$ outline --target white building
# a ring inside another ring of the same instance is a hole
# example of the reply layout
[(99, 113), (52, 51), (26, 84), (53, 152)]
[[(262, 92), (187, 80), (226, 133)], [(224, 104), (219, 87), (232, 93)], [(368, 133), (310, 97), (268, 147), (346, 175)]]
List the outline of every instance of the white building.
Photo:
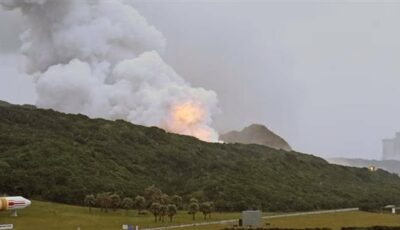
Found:
[(383, 160), (400, 160), (400, 132), (397, 132), (395, 138), (391, 139), (384, 139), (383, 142), (383, 154), (382, 156)]

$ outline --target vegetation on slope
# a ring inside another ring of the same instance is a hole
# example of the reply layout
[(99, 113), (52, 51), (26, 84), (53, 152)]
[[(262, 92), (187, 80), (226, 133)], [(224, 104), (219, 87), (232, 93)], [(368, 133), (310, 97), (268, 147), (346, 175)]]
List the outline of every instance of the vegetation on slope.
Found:
[(400, 203), (400, 177), (382, 170), (373, 172), (363, 169), (328, 164), (325, 160), (309, 155), (292, 152), (281, 151), (258, 145), (206, 143), (191, 137), (170, 134), (158, 128), (138, 126), (121, 120), (111, 121), (100, 119), (90, 119), (86, 116), (66, 114), (53, 111), (20, 106), (0, 107), (0, 193), (25, 196), (38, 199), (74, 204), (82, 203), (85, 195), (103, 192), (115, 192), (123, 196), (134, 197), (142, 192), (148, 186), (155, 185), (168, 194), (178, 194), (187, 200), (194, 196), (201, 201), (213, 201), (216, 209), (225, 210), (240, 210), (248, 208), (258, 208), (268, 211), (278, 211), (324, 209), (358, 206), (365, 204), (375, 204), (380, 205)]
[(393, 173), (400, 174), (400, 161), (398, 160), (371, 160), (361, 159), (341, 158), (330, 158), (332, 159), (327, 159), (329, 163), (336, 164), (354, 167), (363, 167), (374, 166)]

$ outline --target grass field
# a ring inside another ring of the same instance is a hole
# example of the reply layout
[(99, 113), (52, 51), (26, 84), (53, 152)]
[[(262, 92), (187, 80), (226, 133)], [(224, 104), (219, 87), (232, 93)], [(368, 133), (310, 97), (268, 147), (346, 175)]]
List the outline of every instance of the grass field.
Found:
[(270, 223), (269, 227), (286, 227), (293, 228), (322, 227), (326, 227), (331, 228), (335, 230), (344, 227), (357, 226), (361, 227), (382, 225), (389, 226), (400, 226), (400, 215), (373, 213), (355, 211), (357, 212), (332, 213), (328, 214), (324, 214), (301, 216), (283, 218), (271, 219), (266, 219), (263, 224)]
[[(14, 224), (14, 230), (23, 230), (27, 229), (32, 230), (55, 229), (60, 230), (76, 230), (79, 226), (81, 230), (103, 230), (122, 229), (122, 224), (127, 224), (138, 225), (142, 228), (193, 223), (192, 216), (188, 214), (184, 211), (180, 211), (174, 218), (173, 222), (169, 223), (168, 217), (165, 217), (165, 223), (154, 223), (154, 218), (152, 214), (144, 216), (138, 216), (135, 210), (130, 210), (127, 216), (124, 210), (112, 211), (105, 213), (100, 212), (99, 209), (92, 209), (92, 213), (88, 213), (88, 208), (75, 206), (52, 203), (33, 201), (31, 206), (23, 210), (18, 211), (18, 217), (10, 217), (10, 212), (0, 212), (0, 224)], [(212, 213), (212, 221), (239, 218), (240, 213)], [(204, 222), (202, 213), (196, 213), (196, 222)]]
[[(343, 227), (358, 226), (356, 227), (379, 226), (400, 226), (400, 215), (386, 214), (372, 213), (357, 211), (352, 212), (334, 213), (297, 216), (269, 219), (263, 219), (263, 227), (272, 228), (308, 228), (325, 227), (330, 228), (334, 230), (339, 230)], [(209, 226), (203, 226), (187, 228), (182, 228), (182, 230), (215, 230), (230, 226), (228, 225), (211, 225)]]
[[(154, 223), (154, 219), (152, 215), (142, 216), (137, 216), (136, 211), (132, 210), (126, 215), (125, 211), (121, 210), (114, 212), (102, 213), (96, 208), (90, 214), (87, 208), (82, 207), (43, 202), (33, 201), (31, 206), (18, 212), (19, 217), (10, 217), (10, 212), (4, 212), (0, 213), (0, 224), (14, 224), (14, 229), (19, 230), (23, 230), (27, 229), (32, 230), (52, 229), (63, 230), (76, 230), (79, 226), (81, 230), (103, 230), (121, 229), (123, 224), (129, 224), (138, 225), (142, 228), (161, 226), (184, 224), (193, 223), (190, 215), (183, 211), (179, 212), (171, 224), (168, 219), (165, 223)], [(298, 216), (270, 219), (265, 219), (263, 225), (270, 227), (290, 227), (295, 228), (318, 227), (328, 227), (336, 230), (344, 226), (368, 226), (381, 225), (400, 226), (400, 215), (370, 213), (357, 211), (357, 212), (336, 213)], [(240, 218), (240, 213), (213, 213), (211, 221)], [(203, 226), (184, 228), (179, 229), (209, 230), (220, 229), (230, 225), (223, 225), (217, 224)], [(203, 222), (203, 216), (199, 212), (196, 216), (196, 222)]]

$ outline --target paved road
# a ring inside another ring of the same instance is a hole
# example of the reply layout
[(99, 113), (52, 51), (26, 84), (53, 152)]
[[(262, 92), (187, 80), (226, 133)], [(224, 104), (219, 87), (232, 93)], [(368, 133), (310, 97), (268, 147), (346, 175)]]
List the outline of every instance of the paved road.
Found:
[[(311, 215), (329, 213), (335, 213), (344, 212), (357, 211), (360, 209), (358, 208), (348, 208), (346, 209), (339, 209), (331, 210), (317, 211), (305, 212), (286, 214), (267, 216), (261, 217), (264, 219), (270, 219), (295, 216)], [(238, 222), (238, 219), (231, 219), (227, 220), (217, 221), (204, 222), (189, 224), (176, 225), (163, 227), (149, 228), (145, 228), (141, 230), (161, 230), (179, 228), (191, 227), (208, 225), (221, 224), (225, 224)]]

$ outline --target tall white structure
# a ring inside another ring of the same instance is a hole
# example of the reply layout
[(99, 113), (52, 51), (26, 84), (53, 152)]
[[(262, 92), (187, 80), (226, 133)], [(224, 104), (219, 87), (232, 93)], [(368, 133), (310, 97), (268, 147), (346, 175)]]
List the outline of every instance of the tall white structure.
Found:
[(392, 139), (384, 139), (383, 142), (383, 154), (382, 156), (383, 160), (400, 160), (400, 132), (397, 132), (395, 137)]

